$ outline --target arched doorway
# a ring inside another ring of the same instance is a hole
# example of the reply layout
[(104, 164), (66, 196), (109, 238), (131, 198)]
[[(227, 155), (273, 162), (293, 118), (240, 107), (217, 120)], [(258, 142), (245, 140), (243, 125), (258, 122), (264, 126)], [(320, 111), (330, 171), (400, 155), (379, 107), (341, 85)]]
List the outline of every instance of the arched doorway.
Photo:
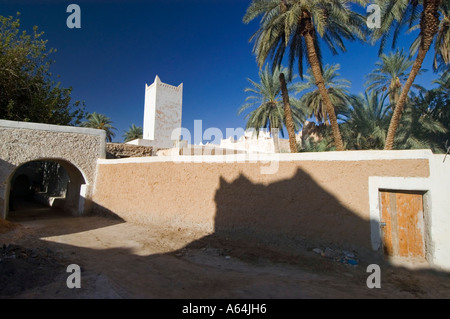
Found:
[(84, 199), (82, 195), (86, 182), (84, 176), (76, 166), (65, 160), (45, 158), (24, 163), (16, 168), (10, 176), (8, 180), (7, 188), (8, 204), (6, 214), (7, 219), (13, 219), (22, 216), (32, 216), (35, 218), (40, 216), (40, 211), (44, 214), (51, 212), (53, 214), (57, 213), (75, 215), (80, 215), (84, 208)]

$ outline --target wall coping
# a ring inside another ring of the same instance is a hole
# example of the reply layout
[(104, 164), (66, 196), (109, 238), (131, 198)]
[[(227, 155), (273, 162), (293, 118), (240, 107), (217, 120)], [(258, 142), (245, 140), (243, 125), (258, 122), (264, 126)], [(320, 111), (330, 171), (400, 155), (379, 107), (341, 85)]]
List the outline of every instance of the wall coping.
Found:
[(97, 164), (112, 164), (143, 163), (174, 162), (181, 163), (246, 163), (251, 162), (255, 163), (260, 162), (266, 163), (274, 161), (279, 161), (283, 162), (292, 161), (356, 161), (379, 160), (397, 160), (420, 159), (425, 159), (429, 160), (433, 155), (432, 151), (428, 149), (420, 150), (367, 151), (343, 151), (300, 153), (291, 154), (289, 153), (267, 154), (241, 154), (219, 155), (181, 155), (160, 156), (118, 159), (98, 159)]
[(6, 120), (0, 120), (0, 127), (20, 129), (25, 129), (46, 131), (62, 133), (73, 133), (91, 135), (100, 136), (106, 139), (106, 133), (104, 130), (89, 128), (69, 126), (56, 125), (39, 123), (27, 122), (12, 121)]

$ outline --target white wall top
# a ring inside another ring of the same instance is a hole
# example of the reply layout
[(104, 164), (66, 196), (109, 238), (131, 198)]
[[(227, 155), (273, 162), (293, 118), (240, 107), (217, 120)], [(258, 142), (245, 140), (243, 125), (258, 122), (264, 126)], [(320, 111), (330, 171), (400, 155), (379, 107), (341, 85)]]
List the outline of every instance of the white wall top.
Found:
[(114, 159), (99, 159), (97, 163), (104, 164), (139, 163), (163, 162), (208, 163), (264, 162), (279, 161), (283, 162), (290, 161), (353, 161), (376, 160), (396, 160), (419, 159), (426, 159), (428, 160), (434, 156), (431, 150), (396, 150), (394, 151), (346, 151), (299, 153), (249, 154), (212, 155), (181, 155), (161, 156), (134, 158)]
[(106, 138), (106, 133), (104, 130), (98, 129), (79, 127), (69, 126), (55, 125), (39, 123), (27, 122), (23, 122), (4, 120), (0, 120), (0, 127), (21, 129), (25, 129), (36, 130), (57, 132), (70, 133), (74, 133), (92, 135), (96, 135), (101, 136)]

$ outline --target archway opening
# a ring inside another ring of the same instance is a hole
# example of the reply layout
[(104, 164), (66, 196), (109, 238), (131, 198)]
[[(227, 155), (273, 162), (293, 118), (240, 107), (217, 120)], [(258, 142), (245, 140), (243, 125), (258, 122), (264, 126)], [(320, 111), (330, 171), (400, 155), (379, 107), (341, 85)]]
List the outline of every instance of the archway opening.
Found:
[(67, 161), (55, 159), (42, 159), (25, 163), (18, 167), (10, 177), (9, 182), (7, 219), (13, 220), (45, 217), (59, 215), (78, 215), (83, 208), (84, 202), (80, 195), (82, 185), (86, 184), (84, 177), (77, 167)]

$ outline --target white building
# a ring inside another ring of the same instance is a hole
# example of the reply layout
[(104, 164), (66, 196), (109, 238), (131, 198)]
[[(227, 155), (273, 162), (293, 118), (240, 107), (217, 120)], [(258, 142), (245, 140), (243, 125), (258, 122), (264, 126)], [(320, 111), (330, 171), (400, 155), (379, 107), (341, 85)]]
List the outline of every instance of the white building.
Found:
[(143, 139), (134, 140), (128, 143), (131, 144), (147, 146), (151, 146), (157, 149), (164, 148), (172, 148), (175, 142), (172, 138), (172, 134), (175, 129), (181, 130), (182, 116), (182, 103), (183, 83), (176, 87), (162, 82), (158, 76), (156, 76), (154, 83), (150, 85), (145, 85), (145, 103), (143, 129)]
[[(251, 129), (246, 131), (244, 135), (242, 135), (237, 141), (232, 137), (226, 139), (222, 139), (220, 143), (220, 147), (224, 149), (231, 149), (241, 151), (245, 151), (245, 153), (276, 153), (275, 147), (274, 140), (269, 131), (260, 130), (257, 137), (256, 131)], [(279, 147), (281, 152), (289, 152), (289, 144), (288, 140), (279, 138)]]

